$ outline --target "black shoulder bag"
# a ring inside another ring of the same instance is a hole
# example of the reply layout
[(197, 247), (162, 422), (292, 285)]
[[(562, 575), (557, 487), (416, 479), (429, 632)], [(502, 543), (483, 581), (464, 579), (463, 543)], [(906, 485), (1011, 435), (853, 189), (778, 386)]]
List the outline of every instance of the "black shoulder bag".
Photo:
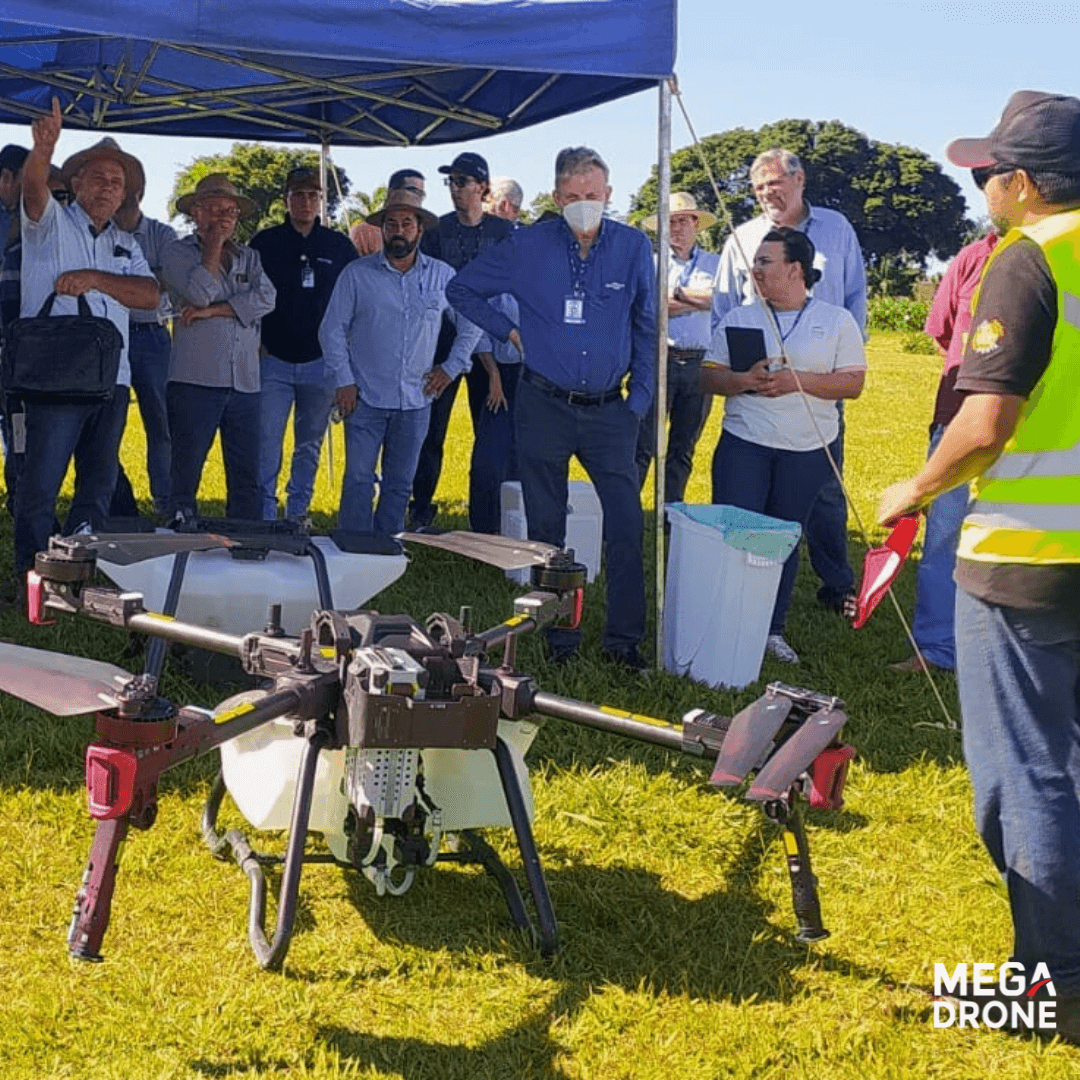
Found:
[(85, 400), (106, 400), (115, 388), (124, 337), (108, 318), (93, 315), (85, 296), (78, 295), (78, 315), (50, 316), (57, 293), (51, 292), (36, 316), (20, 318), (11, 324), (5, 337), (0, 375), (5, 392), (25, 397), (52, 397)]

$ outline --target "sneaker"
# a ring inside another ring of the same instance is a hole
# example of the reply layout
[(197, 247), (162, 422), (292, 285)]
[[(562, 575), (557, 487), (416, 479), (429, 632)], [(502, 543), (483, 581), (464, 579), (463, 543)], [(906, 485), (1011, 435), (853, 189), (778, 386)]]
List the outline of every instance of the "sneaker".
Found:
[(770, 655), (784, 663), (795, 664), (799, 663), (799, 656), (781, 634), (772, 634), (767, 637), (765, 649), (766, 655)]
[(649, 663), (640, 654), (636, 646), (630, 646), (623, 649), (605, 649), (601, 651), (601, 658), (607, 662), (617, 665), (629, 672), (640, 672), (649, 669)]

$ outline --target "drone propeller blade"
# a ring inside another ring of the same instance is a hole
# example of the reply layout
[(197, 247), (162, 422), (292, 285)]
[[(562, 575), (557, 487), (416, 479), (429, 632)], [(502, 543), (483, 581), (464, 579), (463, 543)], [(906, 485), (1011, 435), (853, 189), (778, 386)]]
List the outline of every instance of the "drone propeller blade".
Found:
[(839, 710), (834, 709), (817, 712), (808, 717), (803, 723), (784, 743), (757, 774), (745, 798), (755, 801), (770, 801), (782, 797), (801, 774), (809, 769), (819, 754), (830, 744), (847, 721), (846, 714)]
[(145, 533), (89, 534), (66, 538), (69, 545), (92, 551), (99, 560), (122, 566), (126, 566), (146, 560), (181, 553), (232, 547), (237, 542), (230, 538), (213, 534), (181, 534), (164, 532), (160, 533)]
[(507, 570), (523, 569), (536, 565), (542, 565), (559, 549), (549, 544), (496, 535), (475, 533), (466, 531), (455, 531), (443, 533), (415, 533), (407, 532), (400, 534), (402, 539), (456, 553)]
[(762, 757), (790, 712), (793, 702), (787, 697), (763, 697), (756, 700), (733, 717), (727, 733), (724, 738), (710, 781), (714, 786), (731, 786), (739, 784)]
[(0, 642), (0, 690), (19, 698), (57, 716), (74, 716), (116, 707), (120, 690), (134, 678), (131, 674), (109, 663)]

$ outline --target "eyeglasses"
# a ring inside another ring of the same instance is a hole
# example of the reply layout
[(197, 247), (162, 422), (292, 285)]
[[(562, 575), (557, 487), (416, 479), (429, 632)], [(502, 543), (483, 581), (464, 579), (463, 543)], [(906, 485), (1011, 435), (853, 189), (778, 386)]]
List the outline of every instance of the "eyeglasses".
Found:
[(452, 176), (446, 177), (445, 181), (446, 187), (459, 188), (464, 188), (471, 183), (476, 183), (475, 178), (467, 176)]
[(197, 205), (197, 209), (209, 217), (233, 220), (237, 219), (241, 216), (239, 209), (235, 207), (221, 208), (214, 208)]

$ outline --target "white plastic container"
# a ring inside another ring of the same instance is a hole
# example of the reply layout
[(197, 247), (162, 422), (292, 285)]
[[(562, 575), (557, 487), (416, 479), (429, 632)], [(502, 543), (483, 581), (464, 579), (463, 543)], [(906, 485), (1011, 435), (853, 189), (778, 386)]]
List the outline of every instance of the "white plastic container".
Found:
[[(585, 481), (569, 481), (565, 546), (574, 550), (576, 560), (587, 567), (587, 581), (593, 582), (600, 572), (603, 528), (603, 516), (599, 499), (592, 484)], [(501, 485), (501, 516), (500, 531), (502, 535), (519, 539), (527, 539), (527, 523), (520, 481), (508, 481)], [(507, 576), (521, 585), (529, 584), (530, 573), (528, 569), (506, 571)]]
[[(276, 719), (220, 745), (222, 771), (227, 789), (243, 816), (255, 828), (263, 830), (288, 829), (305, 740), (293, 733), (291, 722)], [(489, 750), (464, 750), (430, 749), (421, 751), (426, 793), (441, 811), (441, 826), (445, 832), (488, 827), (509, 827), (511, 823), (494, 757)], [(324, 750), (319, 754), (309, 827), (322, 833), (333, 854), (344, 860), (347, 841), (344, 826), (349, 804), (345, 791), (346, 750)], [(524, 756), (540, 726), (532, 722), (499, 720), (498, 731), (508, 746), (531, 822), (534, 815), (534, 805)], [(265, 691), (248, 691), (220, 704), (218, 711), (265, 696)]]
[[(313, 559), (279, 551), (270, 551), (262, 561), (234, 560), (226, 549), (190, 553), (176, 614), (178, 619), (237, 635), (263, 629), (271, 603), (282, 603), (282, 624), (286, 633), (295, 635), (308, 625), (312, 612), (320, 606)], [(319, 536), (311, 538), (325, 558), (334, 607), (344, 610), (358, 607), (403, 575), (407, 565), (406, 555), (356, 554), (342, 552), (329, 537)], [(121, 589), (142, 592), (147, 610), (162, 610), (175, 556), (168, 555), (122, 567), (99, 559), (99, 566)]]
[(664, 669), (713, 685), (741, 689), (758, 679), (783, 564), (801, 536), (800, 525), (728, 506), (675, 503), (664, 507), (671, 525), (665, 593)]

